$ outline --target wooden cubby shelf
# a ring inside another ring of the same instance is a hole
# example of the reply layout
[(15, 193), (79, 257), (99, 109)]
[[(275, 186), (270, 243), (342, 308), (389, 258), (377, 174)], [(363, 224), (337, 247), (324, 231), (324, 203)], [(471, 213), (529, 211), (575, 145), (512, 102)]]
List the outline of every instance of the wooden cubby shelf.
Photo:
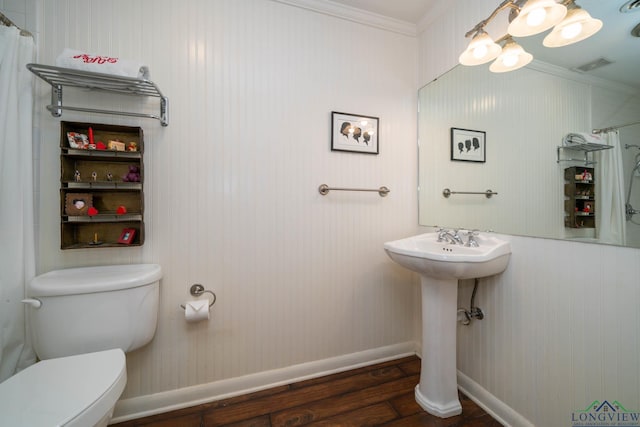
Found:
[(565, 227), (570, 228), (596, 228), (596, 204), (595, 183), (594, 168), (574, 166), (564, 169), (565, 221)]
[[(144, 243), (144, 164), (143, 160), (144, 146), (143, 132), (141, 128), (91, 123), (69, 122), (62, 121), (61, 125), (60, 144), (60, 183), (61, 249), (75, 249), (140, 246)], [(80, 148), (72, 147), (68, 137), (69, 132), (86, 135), (92, 134), (95, 143), (100, 142), (106, 146), (113, 140), (127, 151), (119, 151), (115, 149)], [(133, 239), (126, 243), (119, 243), (126, 229), (135, 230)], [(130, 182), (128, 174), (137, 169), (137, 181)]]

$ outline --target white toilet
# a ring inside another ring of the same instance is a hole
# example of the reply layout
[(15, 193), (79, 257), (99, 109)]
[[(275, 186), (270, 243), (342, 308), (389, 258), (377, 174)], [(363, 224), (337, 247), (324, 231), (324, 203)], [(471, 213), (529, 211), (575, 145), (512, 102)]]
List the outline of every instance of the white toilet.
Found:
[(71, 427), (106, 426), (111, 418), (115, 404), (126, 386), (126, 363), (124, 353), (145, 346), (153, 337), (156, 329), (159, 293), (159, 281), (162, 276), (161, 266), (154, 264), (123, 265), (77, 268), (53, 271), (37, 277), (27, 287), (27, 301), (34, 349), (41, 361), (0, 383), (0, 425), (16, 427), (61, 426)]

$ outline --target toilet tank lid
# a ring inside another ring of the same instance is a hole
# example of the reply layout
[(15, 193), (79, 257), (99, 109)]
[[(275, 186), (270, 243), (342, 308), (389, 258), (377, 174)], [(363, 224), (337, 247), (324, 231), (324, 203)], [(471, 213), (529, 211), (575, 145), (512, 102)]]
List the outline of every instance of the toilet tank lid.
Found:
[(36, 277), (30, 282), (28, 293), (30, 297), (71, 295), (120, 290), (148, 285), (160, 280), (162, 276), (162, 270), (159, 264), (130, 264), (128, 265), (117, 265), (71, 268), (51, 271)]

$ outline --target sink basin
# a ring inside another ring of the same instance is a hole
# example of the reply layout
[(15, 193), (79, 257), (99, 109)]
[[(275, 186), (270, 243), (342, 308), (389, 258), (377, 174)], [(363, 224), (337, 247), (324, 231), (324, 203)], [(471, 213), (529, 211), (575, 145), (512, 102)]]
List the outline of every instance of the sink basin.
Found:
[(509, 242), (501, 240), (494, 236), (480, 235), (475, 238), (479, 245), (478, 247), (471, 247), (443, 242), (437, 242), (437, 233), (428, 233), (385, 243), (384, 248), (390, 257), (396, 262), (404, 267), (427, 276), (442, 279), (466, 279), (483, 277), (497, 274), (505, 270), (509, 260), (511, 249)]
[(407, 269), (420, 273), (421, 278), (422, 328), (422, 357), (420, 381), (415, 390), (416, 401), (426, 411), (443, 419), (460, 414), (463, 411), (458, 398), (456, 358), (457, 284), (459, 279), (479, 278), (500, 273), (506, 269), (511, 253), (510, 243), (491, 235), (481, 234), (475, 237), (479, 247), (471, 247), (443, 242), (437, 242), (438, 233), (427, 233), (420, 235), (385, 243), (384, 248), (390, 258)]

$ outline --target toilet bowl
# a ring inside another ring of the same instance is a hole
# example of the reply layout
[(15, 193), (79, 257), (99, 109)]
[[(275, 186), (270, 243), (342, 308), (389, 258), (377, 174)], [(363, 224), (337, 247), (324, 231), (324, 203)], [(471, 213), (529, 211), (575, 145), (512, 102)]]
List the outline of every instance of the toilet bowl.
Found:
[(126, 366), (124, 353), (120, 348), (98, 352), (52, 359), (39, 362), (11, 377), (0, 385), (0, 425), (15, 427), (19, 426), (40, 427), (64, 426), (69, 427), (106, 426), (111, 418), (115, 404), (126, 386)]
[(151, 341), (156, 330), (160, 280), (163, 272), (156, 263), (76, 268), (52, 271), (35, 278), (28, 284), (26, 303), (34, 350), (41, 361), (16, 374), (0, 384), (0, 426), (23, 427), (55, 426), (76, 427), (106, 426), (111, 418), (115, 404), (126, 386), (126, 365), (125, 352), (136, 350)]

